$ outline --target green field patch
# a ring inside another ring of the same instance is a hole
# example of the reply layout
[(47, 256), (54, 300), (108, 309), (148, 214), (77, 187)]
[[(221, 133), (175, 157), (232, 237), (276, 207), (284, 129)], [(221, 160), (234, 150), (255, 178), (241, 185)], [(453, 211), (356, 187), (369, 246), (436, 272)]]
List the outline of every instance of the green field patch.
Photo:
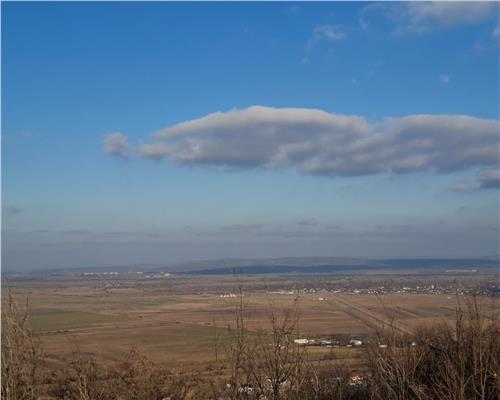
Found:
[(88, 312), (56, 309), (47, 309), (31, 312), (31, 322), (34, 329), (40, 331), (58, 330), (77, 327), (82, 327), (96, 324), (118, 322), (128, 319), (124, 316), (120, 316), (106, 315)]

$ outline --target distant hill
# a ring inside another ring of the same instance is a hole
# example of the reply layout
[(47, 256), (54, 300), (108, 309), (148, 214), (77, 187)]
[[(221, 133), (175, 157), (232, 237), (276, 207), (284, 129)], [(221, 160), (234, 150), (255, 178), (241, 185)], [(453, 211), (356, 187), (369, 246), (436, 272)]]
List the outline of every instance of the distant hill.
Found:
[[(260, 259), (231, 259), (209, 260), (197, 261), (179, 264), (175, 267), (177, 271), (185, 271), (202, 270), (218, 268), (239, 268), (256, 266), (275, 267), (309, 267), (332, 266), (340, 265), (349, 266), (353, 266), (366, 265), (369, 260), (354, 258), (328, 257), (284, 257), (282, 258)], [(377, 260), (370, 263), (378, 264)]]
[(2, 276), (37, 276), (58, 275), (68, 273), (95, 272), (96, 273), (113, 271), (122, 273), (143, 272), (169, 272), (177, 274), (188, 275), (269, 274), (316, 274), (337, 273), (346, 274), (350, 272), (374, 272), (378, 270), (413, 270), (434, 272), (448, 270), (466, 270), (478, 269), (495, 272), (494, 270), (500, 271), (500, 266), (498, 258), (413, 258), (387, 259), (370, 259), (335, 257), (284, 257), (280, 258), (260, 259), (228, 259), (195, 261), (169, 265), (165, 264), (142, 264), (138, 265), (89, 267), (28, 271), (2, 271)]
[(194, 275), (261, 274), (271, 274), (294, 273), (302, 274), (341, 273), (346, 273), (350, 271), (401, 270), (415, 269), (422, 270), (431, 269), (435, 270), (440, 269), (493, 269), (499, 267), (499, 261), (495, 259), (462, 259), (426, 258), (404, 259), (377, 259), (371, 260), (365, 259), (317, 257), (319, 258), (285, 258), (254, 260), (249, 259), (243, 260), (227, 260), (205, 261), (179, 265), (175, 272)]

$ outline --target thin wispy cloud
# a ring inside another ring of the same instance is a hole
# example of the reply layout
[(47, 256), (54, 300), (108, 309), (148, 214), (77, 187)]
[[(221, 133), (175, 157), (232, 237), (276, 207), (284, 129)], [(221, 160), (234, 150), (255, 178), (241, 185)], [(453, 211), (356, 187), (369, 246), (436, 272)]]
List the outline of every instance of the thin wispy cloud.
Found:
[(20, 213), (21, 211), (19, 208), (10, 206), (2, 206), (2, 213), (5, 215), (16, 215)]
[(313, 30), (312, 36), (307, 43), (306, 50), (309, 51), (318, 44), (322, 42), (335, 42), (344, 39), (347, 35), (345, 31), (341, 27), (333, 25), (317, 25)]
[(306, 226), (304, 227), (311, 226), (318, 226), (319, 224), (319, 220), (315, 218), (305, 218), (307, 219), (303, 219), (297, 222), (297, 225), (302, 226)]
[(492, 168), (488, 168), (481, 170), (478, 176), (478, 179), (480, 183), (479, 188), (482, 189), (500, 189), (500, 168), (490, 167)]
[(439, 79), (441, 83), (446, 85), (449, 84), (451, 79), (449, 75), (445, 74), (441, 74), (443, 75), (440, 75)]
[(261, 229), (265, 226), (261, 224), (249, 223), (240, 223), (242, 224), (238, 224), (223, 226), (220, 231), (231, 232), (253, 232)]
[(82, 229), (74, 229), (70, 230), (66, 230), (60, 232), (62, 233), (60, 234), (73, 236), (87, 235), (91, 233), (90, 231)]
[(455, 27), (478, 24), (486, 20), (495, 18), (498, 5), (493, 2), (461, 2), (441, 1), (423, 2), (410, 2), (397, 5), (397, 11), (393, 9), (392, 14), (398, 21), (395, 33), (400, 34), (422, 34), (434, 31), (455, 28)]
[(500, 37), (500, 26), (498, 26), (492, 31), (491, 36), (493, 40), (498, 40)]
[(500, 190), (500, 169), (497, 167), (489, 167), (481, 170), (477, 175), (475, 181), (470, 177), (465, 178), (461, 178), (450, 190), (454, 192), (461, 193), (473, 193), (482, 190)]
[(476, 181), (469, 177), (465, 178), (460, 179), (451, 187), (448, 189), (452, 192), (459, 193), (472, 193), (477, 192), (479, 186), (478, 185)]
[(490, 226), (482, 224), (476, 224), (468, 230), (456, 230), (451, 222), (443, 220), (435, 221), (424, 220), (420, 222), (366, 224), (359, 226), (332, 226), (323, 228), (319, 227), (312, 229), (306, 227), (289, 225), (281, 226), (262, 226), (257, 229), (227, 230), (223, 228), (216, 230), (206, 231), (196, 236), (206, 238), (217, 238), (227, 240), (239, 240), (243, 237), (249, 240), (256, 241), (281, 240), (287, 241), (296, 239), (312, 241), (329, 241), (346, 240), (361, 243), (368, 241), (383, 242), (388, 239), (399, 241), (414, 240), (421, 240), (431, 237), (437, 238), (458, 235), (470, 236), (492, 230)]
[(346, 33), (336, 26), (332, 25), (319, 25), (314, 28), (313, 34), (313, 38), (312, 40), (317, 42), (323, 40), (333, 42), (342, 39), (346, 37)]
[(301, 4), (296, 4), (298, 3), (291, 5), (286, 7), (283, 11), (287, 14), (297, 14), (301, 13), (304, 9), (304, 6)]

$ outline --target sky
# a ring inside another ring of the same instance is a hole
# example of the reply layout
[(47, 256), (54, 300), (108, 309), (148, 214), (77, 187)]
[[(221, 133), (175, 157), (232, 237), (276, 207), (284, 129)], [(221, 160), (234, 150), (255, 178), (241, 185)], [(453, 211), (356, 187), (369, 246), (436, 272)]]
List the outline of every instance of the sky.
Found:
[(499, 256), (499, 3), (193, 3), (40, 3), (2, 2), (2, 269), (13, 270), (175, 263), (203, 259), (298, 256), (380, 257), (470, 257)]

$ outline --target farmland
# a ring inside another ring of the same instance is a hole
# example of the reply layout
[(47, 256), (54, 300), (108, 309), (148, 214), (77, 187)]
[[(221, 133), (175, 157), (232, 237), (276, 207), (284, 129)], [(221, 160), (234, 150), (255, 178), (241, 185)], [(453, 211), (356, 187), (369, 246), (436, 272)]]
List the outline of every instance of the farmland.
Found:
[[(55, 365), (63, 364), (76, 351), (111, 361), (120, 358), (134, 348), (151, 359), (170, 367), (187, 368), (208, 366), (222, 353), (229, 336), (228, 327), (232, 325), (241, 298), (248, 330), (254, 332), (268, 327), (270, 311), (284, 309), (296, 301), (300, 315), (299, 332), (301, 337), (334, 339), (339, 347), (310, 347), (309, 354), (319, 359), (334, 354), (336, 358), (356, 359), (356, 350), (345, 348), (350, 338), (367, 339), (381, 324), (391, 324), (398, 329), (409, 332), (416, 326), (454, 320), (457, 305), (464, 297), (451, 294), (453, 287), (464, 289), (463, 283), (457, 286), (457, 277), (434, 277), (431, 282), (437, 282), (442, 290), (421, 293), (410, 290), (394, 290), (399, 286), (406, 288), (415, 277), (402, 276), (389, 282), (376, 275), (361, 278), (326, 276), (319, 278), (296, 275), (211, 276), (164, 276), (153, 279), (142, 275), (129, 273), (116, 275), (84, 275), (67, 274), (35, 279), (18, 279), (4, 280), (3, 302), (9, 290), (20, 304), (27, 299), (33, 327), (40, 335), (46, 359)], [(487, 309), (499, 308), (498, 298), (482, 296), (481, 299)], [(489, 276), (476, 280), (475, 287), (493, 281)], [(366, 289), (366, 287), (384, 287), (386, 291)], [(419, 276), (420, 281), (427, 279)]]

